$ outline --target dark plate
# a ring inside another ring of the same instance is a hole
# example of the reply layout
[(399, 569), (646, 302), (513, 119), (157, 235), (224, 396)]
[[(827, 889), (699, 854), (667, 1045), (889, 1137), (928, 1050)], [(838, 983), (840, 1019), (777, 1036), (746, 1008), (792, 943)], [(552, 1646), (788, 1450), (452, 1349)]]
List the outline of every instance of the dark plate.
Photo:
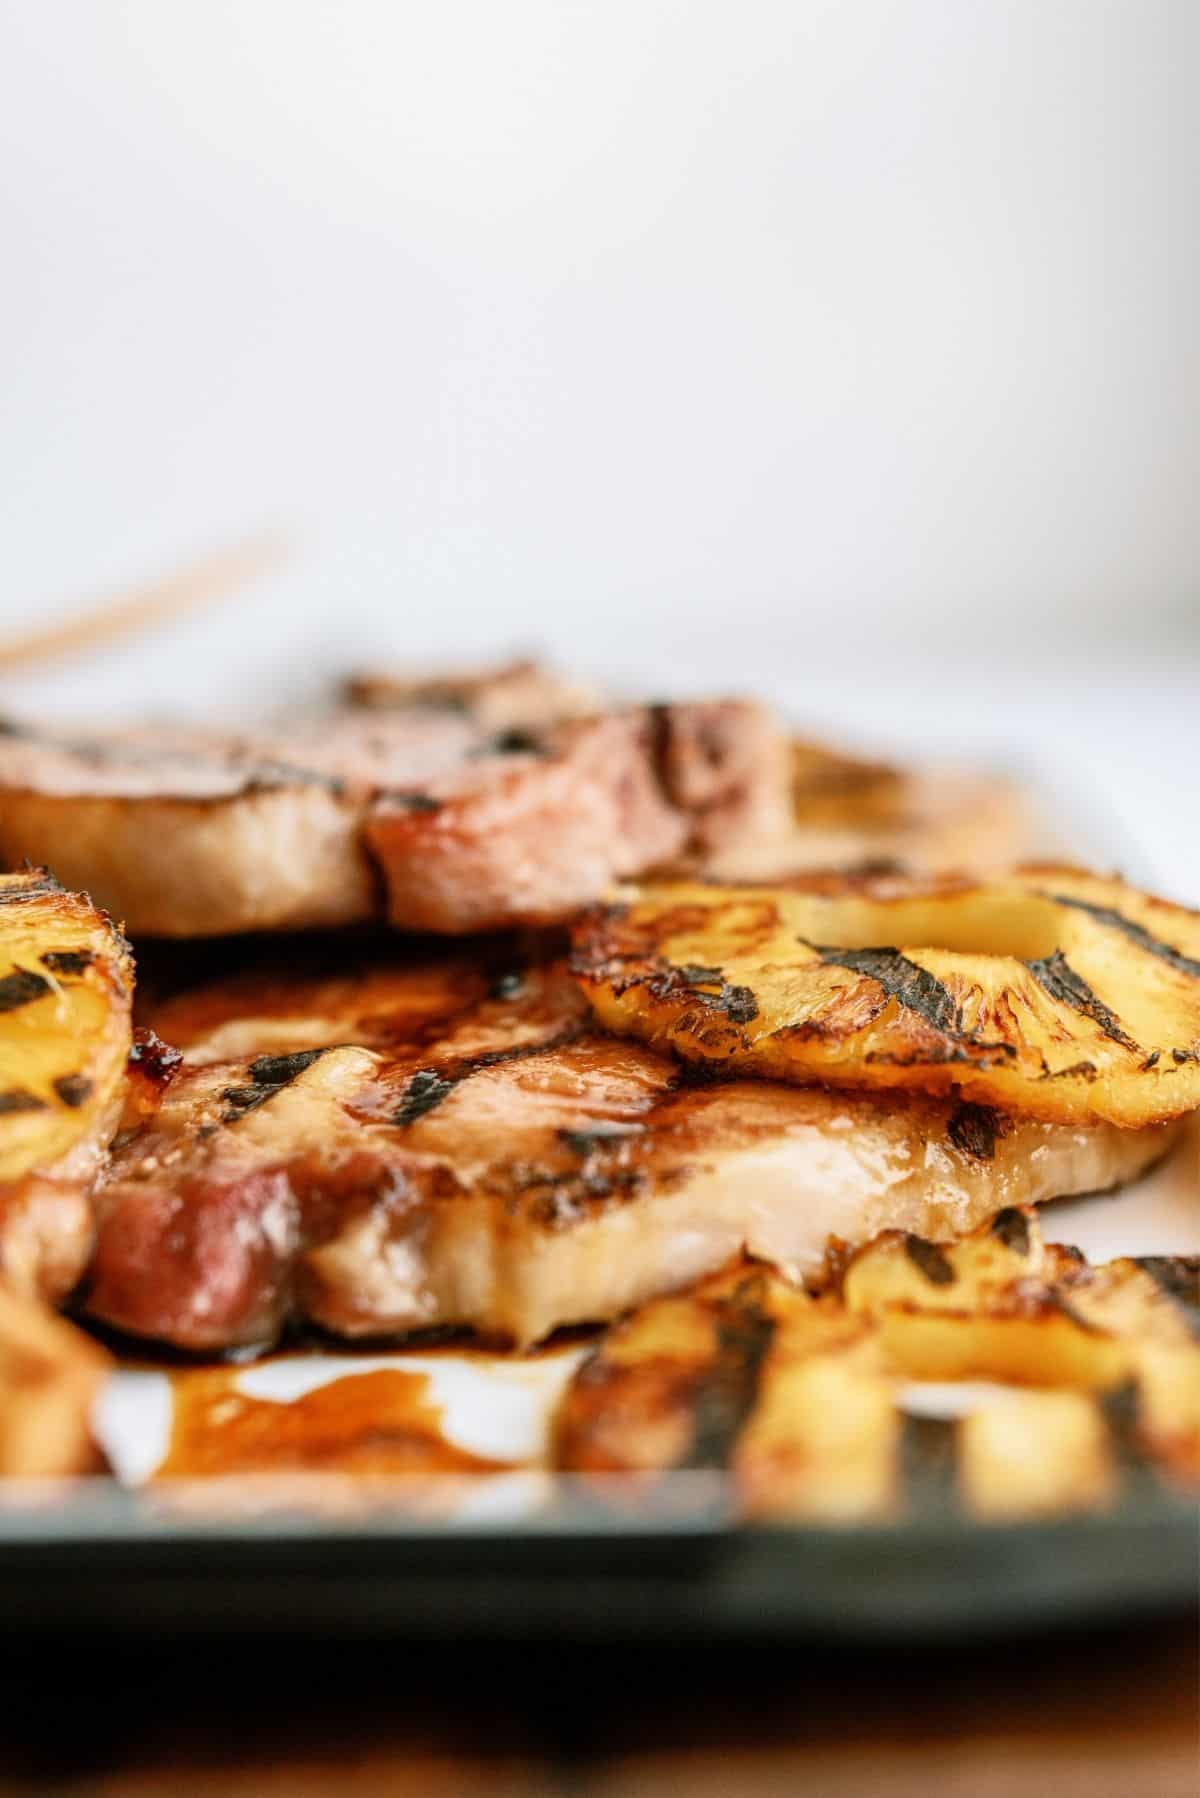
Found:
[(751, 1528), (731, 1523), (712, 1487), (631, 1515), (573, 1501), (535, 1523), (481, 1527), (374, 1517), (351, 1523), (290, 1514), (211, 1524), (162, 1516), (128, 1493), (108, 1487), (66, 1505), (0, 1513), (0, 1625), (23, 1630), (102, 1627), (106, 1631), (277, 1633), (292, 1630), (325, 1636), (618, 1638), (768, 1634), (850, 1639), (958, 1637), (1109, 1620), (1194, 1606), (1197, 1597), (1198, 1515), (1192, 1505), (1153, 1495), (1109, 1515), (1036, 1524), (983, 1526), (952, 1514), (894, 1526), (863, 1528)]

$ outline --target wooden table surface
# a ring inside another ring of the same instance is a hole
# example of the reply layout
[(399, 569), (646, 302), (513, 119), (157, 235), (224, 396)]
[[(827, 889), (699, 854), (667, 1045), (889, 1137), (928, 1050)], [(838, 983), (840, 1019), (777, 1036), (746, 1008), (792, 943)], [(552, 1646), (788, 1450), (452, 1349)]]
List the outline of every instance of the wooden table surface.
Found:
[(52, 1793), (57, 1798), (384, 1798), (660, 1798), (795, 1798), (850, 1798), (1197, 1798), (1200, 1782), (1197, 1622), (1193, 1616), (1168, 1622), (941, 1649), (832, 1650), (794, 1645), (660, 1649), (507, 1644), (489, 1649), (268, 1642), (259, 1645), (11, 1641), (5, 1644), (0, 1798)]

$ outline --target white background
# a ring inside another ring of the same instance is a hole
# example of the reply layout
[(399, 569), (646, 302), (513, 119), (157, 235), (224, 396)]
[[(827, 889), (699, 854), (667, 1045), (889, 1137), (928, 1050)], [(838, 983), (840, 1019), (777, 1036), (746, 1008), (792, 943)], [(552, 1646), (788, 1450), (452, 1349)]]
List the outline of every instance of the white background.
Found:
[(60, 677), (0, 685), (0, 704), (260, 704), (374, 648), (421, 660), (535, 643), (583, 665), (660, 685), (767, 684), (810, 719), (871, 740), (1033, 756), (1119, 809), (1156, 877), (1200, 900), (1200, 817), (1194, 794), (1200, 706), (1200, 159), (1195, 114), (1200, 8), (1193, 0), (627, 0), (0, 0), (0, 629), (52, 615), (266, 521), (291, 527), (296, 549), (288, 567), (203, 621)]

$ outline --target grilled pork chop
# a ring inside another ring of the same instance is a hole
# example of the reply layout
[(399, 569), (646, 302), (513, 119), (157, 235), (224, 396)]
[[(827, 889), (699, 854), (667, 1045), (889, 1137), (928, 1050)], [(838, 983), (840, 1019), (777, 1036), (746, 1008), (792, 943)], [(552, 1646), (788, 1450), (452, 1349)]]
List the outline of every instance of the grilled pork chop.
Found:
[[(612, 880), (698, 850), (705, 852), (774, 830), (787, 805), (786, 743), (765, 710), (739, 701), (637, 708), (496, 729), (502, 699), (485, 687), (472, 700), (419, 698), (390, 708), (356, 705), (281, 729), (239, 736), (200, 729), (138, 730), (69, 739), (9, 724), (0, 741), (0, 860), (45, 859), (65, 882), (86, 889), (135, 935), (186, 937), (347, 924), (385, 915), (396, 925), (453, 934), (519, 922), (557, 920), (603, 892)], [(529, 716), (530, 695), (509, 694), (517, 716)]]
[(1140, 1171), (1168, 1145), (1165, 1133), (1017, 1123), (980, 1108), (913, 1096), (875, 1100), (752, 1082), (695, 1085), (675, 1062), (643, 1046), (598, 1034), (561, 964), (509, 966), (483, 955), (385, 962), (326, 975), (254, 973), (162, 1002), (150, 1021), (187, 1051), (164, 1091), (146, 1089), (143, 1122), (117, 1149), (104, 1195), (87, 1304), (92, 1316), (129, 1332), (204, 1351), (270, 1343), (292, 1315), (352, 1338), (462, 1325), (524, 1346), (567, 1323), (606, 1319), (716, 1267), (744, 1248), (799, 1276), (819, 1265), (829, 1234), (857, 1242), (888, 1226), (937, 1238), (959, 1233), (1001, 1206), (1109, 1186)]

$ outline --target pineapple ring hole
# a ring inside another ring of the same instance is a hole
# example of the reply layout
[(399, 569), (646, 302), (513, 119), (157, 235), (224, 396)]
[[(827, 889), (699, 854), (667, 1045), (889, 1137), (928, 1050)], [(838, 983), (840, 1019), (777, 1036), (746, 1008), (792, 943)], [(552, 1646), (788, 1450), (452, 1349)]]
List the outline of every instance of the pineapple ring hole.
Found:
[(890, 901), (859, 899), (813, 900), (812, 929), (804, 934), (822, 946), (852, 949), (894, 947), (1033, 961), (1047, 958), (1063, 945), (1063, 912), (1054, 902), (1029, 895), (983, 891), (949, 896), (933, 895)]

